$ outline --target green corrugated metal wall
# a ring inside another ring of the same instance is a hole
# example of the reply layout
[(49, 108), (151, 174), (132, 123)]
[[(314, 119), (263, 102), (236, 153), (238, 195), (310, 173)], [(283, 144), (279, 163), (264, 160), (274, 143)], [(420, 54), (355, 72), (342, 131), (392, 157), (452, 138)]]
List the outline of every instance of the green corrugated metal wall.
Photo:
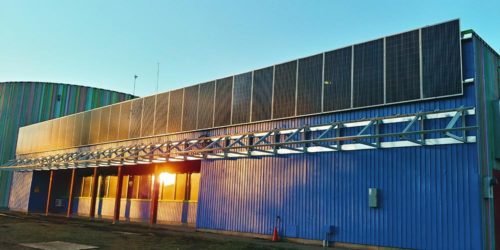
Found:
[[(4, 82), (0, 84), (0, 164), (14, 158), (19, 127), (95, 108), (126, 100), (131, 99), (132, 95), (112, 91), (73, 85), (52, 83), (30, 82)], [(7, 171), (0, 171), (0, 207), (7, 207), (9, 197), (11, 178), (11, 173)]]

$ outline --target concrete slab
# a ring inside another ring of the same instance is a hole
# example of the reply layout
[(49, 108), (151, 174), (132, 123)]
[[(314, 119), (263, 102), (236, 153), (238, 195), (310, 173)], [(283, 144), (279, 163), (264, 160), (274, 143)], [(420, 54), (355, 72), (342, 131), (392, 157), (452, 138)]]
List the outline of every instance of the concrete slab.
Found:
[(29, 243), (25, 243), (19, 244), (19, 245), (36, 249), (51, 250), (75, 250), (92, 249), (96, 249), (99, 247), (94, 246), (79, 244), (69, 242), (57, 241), (52, 241), (50, 242)]

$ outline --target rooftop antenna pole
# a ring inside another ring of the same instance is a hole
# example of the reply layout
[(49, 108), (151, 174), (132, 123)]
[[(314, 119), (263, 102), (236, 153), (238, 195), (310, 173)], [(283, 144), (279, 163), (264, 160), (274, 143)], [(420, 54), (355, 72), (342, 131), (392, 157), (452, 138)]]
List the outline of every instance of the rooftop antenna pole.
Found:
[(138, 75), (134, 75), (134, 79), (133, 92), (133, 96), (135, 96), (136, 84), (136, 80), (138, 77)]
[(159, 88), (159, 78), (160, 64), (161, 63), (157, 62), (157, 75), (156, 90), (156, 94), (158, 94)]

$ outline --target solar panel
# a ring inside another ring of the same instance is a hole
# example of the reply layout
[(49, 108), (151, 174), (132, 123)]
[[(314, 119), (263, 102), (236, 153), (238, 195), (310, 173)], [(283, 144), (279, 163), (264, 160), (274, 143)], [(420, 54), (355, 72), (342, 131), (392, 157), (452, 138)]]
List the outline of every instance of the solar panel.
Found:
[(252, 97), (252, 117), (251, 121), (259, 121), (264, 120), (271, 119), (272, 94), (273, 80), (273, 67), (266, 68), (254, 71), (254, 75)]
[(183, 117), (182, 130), (185, 131), (192, 130), (196, 129), (197, 113), (198, 103), (198, 99), (199, 85), (189, 87), (185, 88), (184, 99)]
[(346, 109), (351, 107), (351, 82), (352, 60), (352, 47), (347, 47), (342, 49), (332, 51), (325, 53), (324, 83), (323, 111), (330, 111)]
[(208, 128), (213, 126), (214, 103), (215, 87), (215, 81), (204, 83), (200, 85), (199, 97), (198, 110), (198, 126), (197, 124), (198, 129)]
[(166, 133), (168, 114), (169, 92), (165, 92), (167, 93), (162, 93), (157, 96), (155, 122), (154, 134), (157, 135)]
[(273, 118), (277, 118), (288, 117), (295, 115), (296, 87), (297, 61), (292, 61), (287, 63), (281, 64), (275, 66), (275, 72), (273, 96)]
[(184, 89), (180, 89), (173, 91), (170, 93), (170, 97), (168, 123), (168, 132), (177, 132), (181, 131), (183, 101), (183, 97)]
[(354, 56), (353, 79), (353, 107), (361, 107), (382, 104), (384, 101), (384, 79), (383, 56), (383, 39), (379, 39), (373, 41), (360, 44), (354, 46)]
[(233, 77), (230, 77), (222, 79), (216, 81), (216, 91), (215, 108), (214, 119), (215, 117), (214, 126), (220, 126), (229, 125), (231, 121), (231, 113), (232, 91), (232, 87)]
[(303, 115), (308, 114), (317, 113), (321, 112), (322, 84), (323, 85), (322, 79), (323, 69), (323, 54), (317, 55), (305, 58), (299, 60), (298, 76), (297, 91), (297, 115)]
[(251, 91), (252, 87), (252, 72), (241, 74), (234, 77), (233, 105), (232, 112), (232, 124), (237, 124), (242, 123), (249, 122), (250, 118)]
[(462, 93), (462, 84), (460, 50), (460, 34), (459, 21), (455, 20), (441, 24), (423, 28), (421, 32), (423, 68), (423, 97), (425, 98), (450, 95)]
[(386, 99), (387, 103), (413, 100), (421, 98), (420, 93), (420, 76), (419, 43), (419, 31), (417, 30), (391, 36), (386, 38)]

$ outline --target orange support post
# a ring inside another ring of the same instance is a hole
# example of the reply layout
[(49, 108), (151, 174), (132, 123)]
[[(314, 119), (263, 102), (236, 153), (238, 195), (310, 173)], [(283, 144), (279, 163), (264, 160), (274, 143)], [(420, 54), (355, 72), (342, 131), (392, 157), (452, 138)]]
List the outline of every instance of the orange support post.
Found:
[(94, 169), (92, 181), (92, 189), (90, 209), (89, 214), (89, 216), (92, 220), (95, 216), (95, 211), (96, 201), (98, 189), (98, 167), (94, 168)]
[(157, 218), (158, 203), (159, 197), (159, 191), (160, 183), (158, 171), (158, 167), (156, 166), (155, 165), (154, 172), (154, 179), (152, 196), (150, 206), (150, 224), (156, 224)]
[(113, 224), (116, 224), (119, 220), (120, 211), (121, 193), (122, 186), (123, 180), (122, 166), (118, 166), (117, 183), (115, 198), (115, 203), (113, 219)]
[(75, 182), (76, 169), (72, 169), (70, 184), (69, 196), (68, 201), (67, 209), (67, 213), (66, 217), (71, 217), (72, 204), (73, 196), (74, 180)]
[(51, 170), (50, 172), (50, 176), (48, 190), (47, 199), (46, 204), (45, 215), (48, 216), (50, 206), (51, 194), (53, 183), (54, 170)]

